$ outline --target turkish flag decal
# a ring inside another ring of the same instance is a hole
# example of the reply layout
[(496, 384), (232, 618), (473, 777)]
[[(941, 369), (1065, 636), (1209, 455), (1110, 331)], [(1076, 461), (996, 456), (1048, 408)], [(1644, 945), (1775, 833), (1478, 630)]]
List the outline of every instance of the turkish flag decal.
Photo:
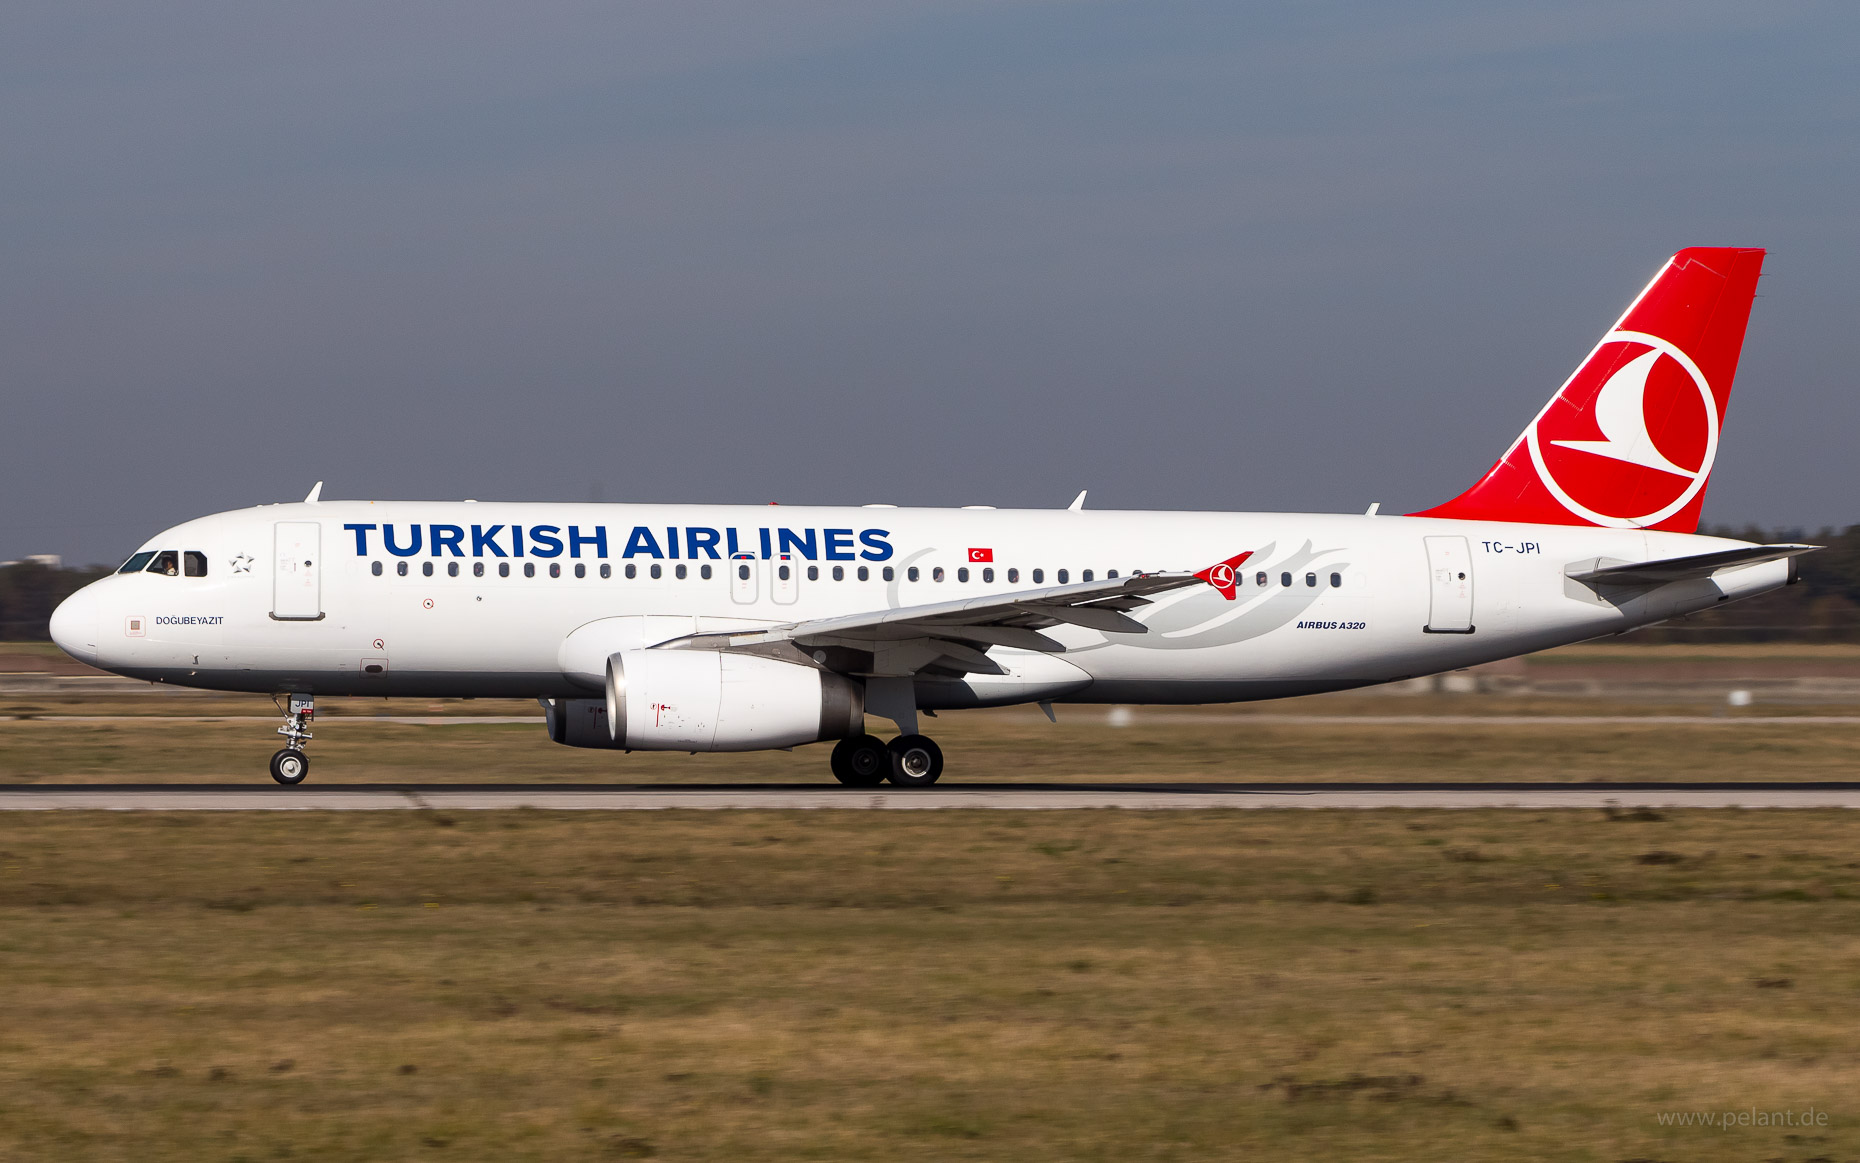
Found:
[(993, 559), (992, 548), (969, 548), (968, 553), (968, 562), (973, 563), (992, 563)]

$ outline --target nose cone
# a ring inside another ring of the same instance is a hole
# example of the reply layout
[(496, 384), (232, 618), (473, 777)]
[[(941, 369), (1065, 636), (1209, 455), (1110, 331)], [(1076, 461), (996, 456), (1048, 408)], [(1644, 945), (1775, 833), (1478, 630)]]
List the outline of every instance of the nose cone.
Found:
[(60, 648), (73, 657), (88, 664), (96, 664), (98, 656), (98, 602), (92, 586), (86, 586), (63, 601), (53, 612), (49, 626), (52, 639)]

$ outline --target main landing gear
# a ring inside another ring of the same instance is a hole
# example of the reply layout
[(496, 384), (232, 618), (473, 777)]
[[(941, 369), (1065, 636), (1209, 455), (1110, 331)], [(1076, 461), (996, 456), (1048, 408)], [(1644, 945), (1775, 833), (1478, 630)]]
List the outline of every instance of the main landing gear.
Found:
[(887, 779), (899, 787), (927, 787), (936, 783), (942, 773), (944, 762), (940, 747), (927, 736), (907, 733), (887, 743), (873, 735), (859, 735), (842, 739), (834, 748), (831, 758), (831, 768), (836, 778), (844, 785), (856, 787), (876, 787)]
[(314, 717), (314, 701), (311, 695), (290, 694), (285, 724), (278, 729), (278, 733), (286, 738), (286, 746), (273, 755), (270, 762), (270, 772), (273, 779), (281, 785), (294, 786), (303, 782), (309, 772), (309, 761), (303, 750), (303, 743), (313, 737), (308, 727)]

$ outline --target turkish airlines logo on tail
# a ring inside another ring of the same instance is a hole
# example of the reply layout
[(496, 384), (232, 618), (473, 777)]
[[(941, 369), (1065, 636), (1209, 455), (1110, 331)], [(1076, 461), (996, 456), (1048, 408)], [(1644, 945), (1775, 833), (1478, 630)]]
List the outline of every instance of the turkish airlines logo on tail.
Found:
[(1526, 432), (1527, 443), (1537, 474), (1556, 500), (1571, 512), (1598, 525), (1635, 529), (1655, 525), (1683, 509), (1706, 485), (1718, 448), (1719, 420), (1715, 397), (1703, 373), (1687, 354), (1663, 338), (1640, 332), (1612, 331)]

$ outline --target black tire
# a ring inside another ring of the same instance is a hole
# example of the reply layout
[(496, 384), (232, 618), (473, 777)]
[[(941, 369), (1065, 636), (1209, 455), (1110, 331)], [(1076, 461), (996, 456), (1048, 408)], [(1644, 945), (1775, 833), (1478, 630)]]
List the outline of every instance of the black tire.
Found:
[(888, 747), (891, 759), (889, 779), (895, 785), (902, 787), (927, 787), (936, 783), (942, 773), (944, 761), (941, 750), (934, 741), (924, 735), (905, 735), (892, 740)]
[(302, 783), (307, 776), (309, 769), (309, 760), (302, 750), (287, 748), (278, 751), (271, 757), (270, 768), (271, 777), (278, 783), (287, 786), (295, 786)]
[(874, 787), (883, 783), (892, 768), (892, 758), (884, 741), (872, 735), (860, 735), (842, 739), (833, 750), (831, 760), (832, 772), (842, 785), (856, 787)]

